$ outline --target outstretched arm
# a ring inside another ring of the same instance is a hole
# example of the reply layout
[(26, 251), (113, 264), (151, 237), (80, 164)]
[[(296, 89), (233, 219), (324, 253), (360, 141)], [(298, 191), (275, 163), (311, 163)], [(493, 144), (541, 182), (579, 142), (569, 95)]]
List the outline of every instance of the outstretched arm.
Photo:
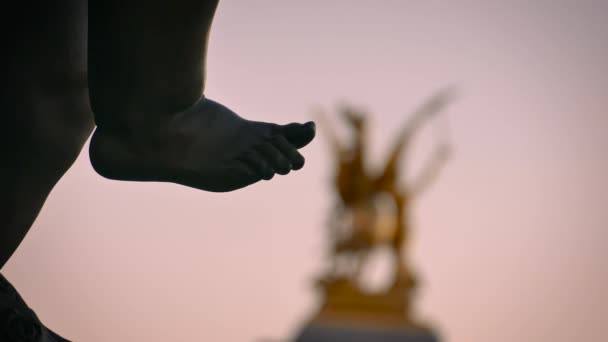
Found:
[(416, 179), (411, 187), (409, 187), (408, 192), (413, 198), (419, 195), (427, 189), (435, 180), (451, 154), (451, 149), (448, 144), (443, 144), (436, 149), (433, 156), (423, 169), (420, 174)]

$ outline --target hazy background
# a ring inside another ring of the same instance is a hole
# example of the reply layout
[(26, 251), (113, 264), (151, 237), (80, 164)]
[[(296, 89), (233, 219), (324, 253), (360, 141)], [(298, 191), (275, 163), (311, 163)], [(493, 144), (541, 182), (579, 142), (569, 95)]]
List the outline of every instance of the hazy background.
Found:
[[(415, 204), (412, 261), (423, 280), (417, 307), (420, 316), (436, 324), (447, 342), (564, 341), (608, 341), (608, 253), (605, 247), (608, 237), (608, 114), (608, 1), (318, 1), (221, 1), (211, 34), (207, 94), (249, 118), (283, 122), (308, 120), (316, 104), (331, 110), (342, 100), (367, 108), (373, 114), (372, 141), (375, 161), (381, 161), (392, 138), (410, 110), (441, 86), (454, 83), (461, 91), (461, 96), (446, 112), (456, 153), (436, 184)], [(304, 150), (308, 165), (301, 171), (230, 194), (205, 193), (172, 185), (111, 182), (94, 174), (85, 152), (54, 190), (31, 232), (3, 271), (49, 326), (74, 341), (259, 341), (264, 338), (287, 340), (314, 311), (318, 300), (310, 284), (323, 267), (324, 221), (333, 200), (330, 185), (333, 167), (323, 135)], [(412, 157), (414, 173), (436, 139), (430, 126), (419, 138)]]

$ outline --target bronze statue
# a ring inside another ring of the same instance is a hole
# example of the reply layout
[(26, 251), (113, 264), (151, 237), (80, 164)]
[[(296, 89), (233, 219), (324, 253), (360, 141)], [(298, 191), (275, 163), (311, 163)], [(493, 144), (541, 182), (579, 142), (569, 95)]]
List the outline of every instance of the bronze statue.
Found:
[[(219, 0), (172, 1), (100, 0), (60, 0), (56, 1), (12, 2), (3, 5), (2, 40), (4, 51), (0, 57), (3, 87), (0, 93), (2, 116), (0, 186), (0, 269), (4, 265), (24, 238), (38, 214), (51, 190), (76, 159), (90, 134), (89, 155), (92, 166), (102, 176), (115, 180), (169, 182), (208, 191), (221, 192), (231, 191), (303, 168), (304, 159), (299, 150), (313, 140), (316, 128), (313, 122), (282, 125), (245, 119), (221, 104), (205, 97), (206, 53), (211, 25)], [(6, 329), (19, 332), (19, 327), (4, 325), (6, 321), (21, 322), (25, 320), (6, 318), (14, 303), (7, 298), (14, 295), (0, 290), (0, 340), (4, 341)], [(20, 310), (14, 315), (31, 316), (28, 310)], [(31, 337), (26, 341), (48, 341)]]
[[(338, 196), (337, 202), (329, 223), (331, 243), (331, 268), (318, 282), (325, 297), (320, 311), (313, 321), (317, 323), (340, 321), (355, 323), (359, 321), (422, 331), (426, 331), (425, 326), (415, 321), (411, 314), (410, 295), (416, 284), (414, 275), (406, 263), (404, 253), (408, 245), (408, 211), (410, 203), (423, 193), (432, 182), (449, 157), (450, 147), (447, 141), (440, 142), (420, 174), (411, 185), (398, 182), (403, 173), (401, 169), (404, 156), (411, 144), (414, 134), (427, 122), (437, 115), (452, 98), (452, 90), (443, 90), (434, 95), (425, 103), (405, 122), (380, 172), (373, 172), (366, 167), (367, 153), (367, 118), (364, 112), (348, 107), (342, 108), (341, 116), (350, 128), (352, 136), (349, 145), (342, 142), (331, 127), (325, 115), (320, 115), (318, 120), (329, 139), (332, 153), (337, 163), (334, 181)], [(387, 247), (391, 252), (395, 261), (392, 280), (388, 287), (376, 292), (371, 292), (360, 286), (361, 269), (370, 252), (382, 246)]]

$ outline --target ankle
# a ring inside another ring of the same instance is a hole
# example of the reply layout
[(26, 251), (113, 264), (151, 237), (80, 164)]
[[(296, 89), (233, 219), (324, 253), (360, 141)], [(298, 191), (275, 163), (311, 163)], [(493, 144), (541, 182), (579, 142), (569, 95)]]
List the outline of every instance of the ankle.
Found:
[(156, 136), (160, 135), (169, 126), (176, 116), (192, 107), (204, 99), (200, 86), (178, 87), (184, 91), (178, 92), (174, 89), (163, 94), (148, 94), (148, 96), (133, 96), (129, 103), (105, 103), (101, 104), (91, 101), (97, 127), (106, 134), (125, 139), (130, 139), (141, 134)]

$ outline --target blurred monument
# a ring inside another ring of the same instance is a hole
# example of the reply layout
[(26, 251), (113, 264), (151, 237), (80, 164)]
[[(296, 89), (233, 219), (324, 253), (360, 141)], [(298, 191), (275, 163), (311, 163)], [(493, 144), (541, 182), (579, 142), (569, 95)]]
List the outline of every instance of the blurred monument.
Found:
[[(374, 174), (365, 165), (367, 149), (367, 118), (363, 112), (350, 108), (341, 109), (341, 115), (351, 130), (352, 138), (347, 145), (337, 138), (324, 116), (320, 118), (328, 136), (337, 165), (335, 180), (338, 199), (328, 224), (331, 241), (330, 266), (317, 284), (322, 296), (321, 305), (318, 312), (300, 331), (296, 342), (367, 342), (371, 341), (396, 342), (437, 342), (438, 338), (431, 328), (416, 319), (412, 312), (413, 292), (416, 287), (416, 278), (406, 260), (408, 243), (408, 207), (432, 182), (447, 159), (450, 151), (447, 139), (442, 139), (418, 178), (411, 184), (403, 185), (399, 178), (403, 155), (410, 146), (413, 135), (427, 122), (439, 113), (452, 97), (451, 92), (444, 90), (434, 95), (409, 117), (397, 138), (383, 167)], [(390, 260), (383, 284), (373, 284), (366, 280), (372, 256), (383, 255)]]

